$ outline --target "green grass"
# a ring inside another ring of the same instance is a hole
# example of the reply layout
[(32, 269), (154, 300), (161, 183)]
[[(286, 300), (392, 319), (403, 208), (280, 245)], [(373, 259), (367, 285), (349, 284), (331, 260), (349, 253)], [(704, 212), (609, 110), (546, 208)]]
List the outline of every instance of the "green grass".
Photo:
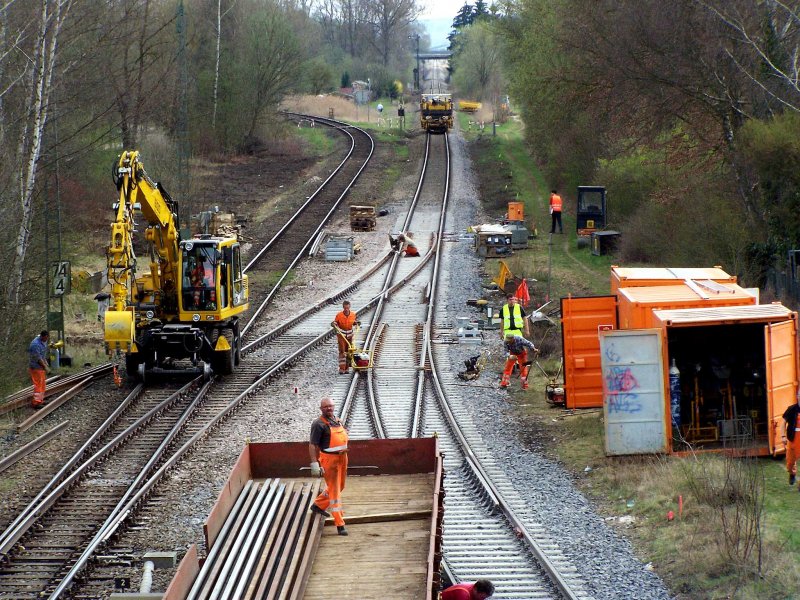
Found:
[(317, 157), (327, 156), (332, 150), (334, 142), (332, 138), (321, 128), (301, 127), (296, 129), (296, 134), (304, 140), (311, 155)]
[[(614, 526), (622, 515), (635, 517), (630, 525), (617, 525), (632, 541), (641, 560), (650, 563), (680, 599), (734, 598), (743, 600), (800, 598), (800, 527), (796, 526), (800, 493), (789, 486), (783, 460), (757, 459), (766, 481), (763, 521), (763, 577), (755, 578), (753, 559), (742, 565), (725, 557), (726, 544), (720, 510), (692, 494), (694, 459), (668, 456), (605, 457), (602, 410), (583, 410), (572, 415), (550, 408), (543, 399), (547, 379), (536, 369), (532, 372), (530, 390), (512, 392), (511, 408), (529, 435), (550, 441), (550, 453), (571, 472), (582, 491), (594, 500), (600, 514)], [(498, 127), (494, 137), (489, 126), (481, 133), (466, 130), (463, 121), (469, 117), (459, 113), (462, 129), (476, 151), (471, 153), (475, 169), (479, 174), (486, 209), (492, 216), (500, 212), (504, 201), (518, 199), (525, 203), (526, 220), (535, 220), (538, 236), (526, 251), (516, 251), (507, 262), (514, 275), (537, 278), (532, 291), (534, 305), (541, 303), (549, 291), (551, 299), (609, 293), (611, 256), (593, 256), (588, 248), (578, 249), (574, 221), (569, 214), (564, 214), (564, 235), (549, 236), (548, 187), (526, 148), (521, 124), (512, 120)], [(550, 375), (558, 371), (561, 351), (560, 332), (550, 332), (547, 346), (555, 350), (552, 356), (539, 358), (539, 362)], [(711, 474), (722, 472), (725, 459), (718, 455), (702, 455), (700, 462)], [(497, 267), (491, 262), (486, 263), (487, 274), (496, 275)], [(678, 517), (678, 496), (684, 497), (683, 515)], [(542, 333), (538, 328), (532, 336), (537, 345)], [(676, 519), (666, 519), (671, 509)], [(566, 202), (575, 195), (566, 192)]]

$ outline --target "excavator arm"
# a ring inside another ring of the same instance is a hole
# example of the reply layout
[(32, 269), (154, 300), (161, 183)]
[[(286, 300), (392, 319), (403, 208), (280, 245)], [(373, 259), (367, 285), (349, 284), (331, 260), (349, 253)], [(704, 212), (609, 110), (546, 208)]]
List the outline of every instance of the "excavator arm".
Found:
[[(177, 223), (177, 205), (162, 188), (148, 177), (140, 160), (138, 151), (124, 151), (112, 171), (120, 199), (115, 206), (115, 219), (111, 226), (111, 240), (107, 254), (108, 279), (111, 285), (111, 302), (105, 318), (105, 340), (109, 351), (118, 350), (129, 352), (133, 349), (137, 308), (145, 308), (158, 316), (165, 306), (175, 306), (177, 301), (179, 238)], [(136, 210), (140, 211), (147, 224), (144, 237), (152, 246), (148, 291), (136, 281), (136, 259), (133, 243)]]

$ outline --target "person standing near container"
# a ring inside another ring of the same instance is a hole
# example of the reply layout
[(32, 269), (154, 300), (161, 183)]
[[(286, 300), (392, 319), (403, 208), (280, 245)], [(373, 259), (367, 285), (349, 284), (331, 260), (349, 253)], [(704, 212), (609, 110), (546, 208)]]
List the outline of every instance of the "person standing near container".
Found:
[(485, 600), (489, 598), (494, 594), (495, 588), (494, 584), (490, 581), (485, 579), (478, 579), (475, 583), (459, 584), (450, 587), (444, 590), (441, 595), (441, 600)]
[(551, 218), (551, 227), (550, 234), (555, 233), (556, 224), (558, 224), (559, 233), (563, 234), (563, 229), (561, 217), (563, 202), (556, 189), (551, 191), (549, 202)]
[(339, 535), (348, 536), (344, 521), (341, 497), (346, 481), (348, 462), (348, 444), (349, 438), (347, 430), (334, 413), (334, 403), (331, 398), (323, 397), (320, 404), (321, 415), (312, 424), (309, 443), (309, 451), (311, 474), (316, 477), (323, 476), (327, 487), (316, 499), (310, 510), (315, 513), (325, 517), (332, 515)]
[(31, 406), (35, 409), (40, 409), (44, 404), (44, 400), (46, 389), (46, 376), (50, 369), (49, 365), (47, 361), (48, 349), (49, 331), (43, 330), (39, 335), (32, 340), (29, 347), (29, 366), (28, 371), (31, 378), (34, 390), (32, 402)]
[[(784, 432), (782, 439), (786, 448), (786, 464), (789, 475), (789, 485), (793, 485), (796, 483), (797, 469), (797, 461), (800, 456), (800, 391), (797, 392), (797, 402), (791, 406), (787, 408), (783, 415), (785, 426)], [(800, 485), (797, 490), (800, 491)]]
[(356, 323), (356, 313), (351, 310), (351, 303), (345, 299), (342, 305), (342, 310), (336, 315), (334, 321), (330, 324), (337, 332), (338, 356), (339, 374), (347, 374), (349, 369), (348, 361), (348, 351), (352, 345), (354, 333), (354, 326)]

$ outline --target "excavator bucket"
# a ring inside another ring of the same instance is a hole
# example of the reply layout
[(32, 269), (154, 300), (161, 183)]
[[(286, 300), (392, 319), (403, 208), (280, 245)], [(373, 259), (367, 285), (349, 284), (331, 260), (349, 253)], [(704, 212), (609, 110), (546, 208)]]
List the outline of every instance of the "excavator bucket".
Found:
[(105, 314), (105, 339), (108, 352), (119, 350), (126, 352), (130, 351), (134, 340), (134, 328), (133, 313), (130, 311), (107, 311)]

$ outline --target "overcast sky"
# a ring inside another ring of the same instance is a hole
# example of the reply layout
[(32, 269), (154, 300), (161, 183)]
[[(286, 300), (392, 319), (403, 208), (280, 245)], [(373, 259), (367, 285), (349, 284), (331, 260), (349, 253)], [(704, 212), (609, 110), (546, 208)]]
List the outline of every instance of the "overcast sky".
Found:
[[(424, 26), (430, 35), (432, 48), (442, 48), (446, 47), (448, 43), (446, 37), (450, 33), (453, 20), (460, 9), (464, 4), (464, 0), (438, 0), (434, 2), (428, 2), (419, 18), (420, 23)], [(474, 5), (474, 0), (470, 0), (469, 4)]]

